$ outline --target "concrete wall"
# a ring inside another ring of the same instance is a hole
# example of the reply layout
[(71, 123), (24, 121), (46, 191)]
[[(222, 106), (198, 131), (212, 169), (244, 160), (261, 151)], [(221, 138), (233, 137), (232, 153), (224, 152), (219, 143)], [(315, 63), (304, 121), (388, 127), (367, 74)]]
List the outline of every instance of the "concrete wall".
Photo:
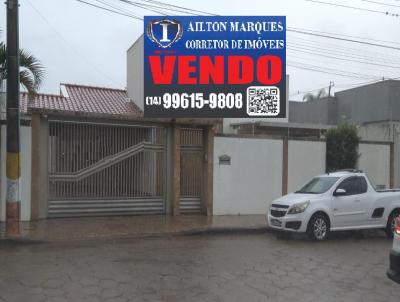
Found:
[(372, 123), (360, 126), (358, 130), (359, 135), (363, 141), (376, 141), (389, 143), (393, 143), (393, 186), (398, 188), (400, 185), (400, 122), (379, 122), (377, 123)]
[[(21, 209), (21, 220), (26, 221), (30, 221), (31, 211), (31, 141), (31, 137), (32, 135), (30, 126), (21, 126), (20, 136), (21, 134), (21, 174), (20, 187)], [(0, 171), (1, 169), (0, 178), (1, 189), (0, 192), (0, 221), (5, 221), (6, 189), (6, 126), (2, 124), (1, 129), (0, 157), (1, 157)]]
[(144, 44), (144, 40), (142, 35), (127, 51), (127, 89), (128, 97), (131, 98), (143, 111), (144, 105), (144, 50), (143, 48)]
[(309, 141), (289, 140), (288, 145), (288, 192), (292, 192), (297, 190), (314, 176), (325, 173), (326, 151), (326, 143), (317, 141)]
[(376, 144), (365, 144), (361, 143), (359, 146), (359, 153), (361, 154), (358, 163), (358, 168), (362, 170), (367, 173), (369, 177), (373, 184), (381, 186), (383, 185), (388, 189), (390, 185), (390, 145)]
[[(282, 151), (283, 145), (281, 140), (258, 139), (229, 137), (215, 137), (214, 142), (214, 160), (213, 201), (213, 215), (261, 214), (265, 214), (268, 207), (271, 201), (281, 196), (282, 188)], [(219, 165), (219, 157), (222, 155), (227, 155), (231, 157), (231, 165)]]
[(389, 120), (391, 115), (390, 109), (391, 109), (390, 91), (393, 87), (391, 81), (385, 81), (359, 87), (339, 92), (335, 94), (338, 100), (338, 110), (337, 108), (338, 121), (347, 121), (353, 123), (360, 124), (370, 122)]
[(289, 116), (289, 122), (296, 123), (302, 123), (322, 125), (335, 125), (337, 122), (337, 100), (332, 97), (328, 97), (320, 100), (304, 102), (299, 102), (291, 101), (289, 107), (290, 107)]
[[(217, 136), (214, 140), (214, 169), (213, 192), (213, 215), (264, 214), (271, 201), (281, 196), (286, 181), (285, 170), (285, 145), (281, 139), (229, 137)], [(297, 140), (289, 140), (287, 147), (287, 189), (288, 193), (295, 191), (303, 185), (314, 176), (325, 173), (326, 143), (321, 141)], [(387, 189), (390, 185), (390, 144), (381, 143), (360, 143), (359, 148), (361, 155), (359, 159), (358, 168), (366, 172), (375, 185), (384, 185)], [(230, 157), (230, 164), (222, 165), (219, 160), (221, 156)]]

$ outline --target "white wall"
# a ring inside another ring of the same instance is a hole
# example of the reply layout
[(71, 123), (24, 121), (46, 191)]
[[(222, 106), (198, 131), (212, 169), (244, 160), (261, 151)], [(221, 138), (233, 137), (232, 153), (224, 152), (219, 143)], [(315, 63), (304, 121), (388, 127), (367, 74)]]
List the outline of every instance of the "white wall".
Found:
[(378, 122), (364, 125), (359, 127), (358, 132), (362, 140), (369, 141), (393, 142), (394, 146), (394, 166), (393, 177), (394, 187), (400, 187), (400, 122)]
[(308, 141), (289, 140), (288, 145), (288, 192), (292, 192), (297, 190), (310, 179), (316, 175), (323, 174), (325, 173), (326, 151), (326, 142)]
[[(214, 215), (260, 214), (265, 214), (271, 201), (281, 196), (282, 188), (282, 151), (283, 145), (281, 140), (258, 139), (230, 137), (215, 137), (214, 142), (214, 174), (213, 211)], [(231, 165), (219, 165), (219, 156), (226, 155), (231, 156)]]
[(389, 188), (390, 184), (390, 145), (374, 144), (364, 144), (360, 143), (359, 146), (359, 152), (361, 155), (358, 162), (358, 168), (366, 172), (370, 179), (374, 185), (385, 185), (386, 188)]
[[(31, 126), (21, 126), (20, 136), (21, 134), (21, 175), (20, 186), (21, 208), (21, 220), (26, 221), (30, 221), (31, 209), (31, 141)], [(0, 195), (0, 221), (5, 221), (6, 189), (6, 126), (2, 124), (1, 129), (0, 156), (1, 161), (0, 166), (0, 182), (1, 186)]]

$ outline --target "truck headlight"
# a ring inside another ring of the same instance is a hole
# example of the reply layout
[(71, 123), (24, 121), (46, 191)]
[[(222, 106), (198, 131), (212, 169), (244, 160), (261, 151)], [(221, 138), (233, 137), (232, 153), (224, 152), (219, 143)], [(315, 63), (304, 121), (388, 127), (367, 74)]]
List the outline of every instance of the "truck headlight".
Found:
[(296, 214), (304, 212), (306, 210), (310, 203), (310, 201), (307, 201), (303, 202), (295, 204), (289, 209), (287, 214)]

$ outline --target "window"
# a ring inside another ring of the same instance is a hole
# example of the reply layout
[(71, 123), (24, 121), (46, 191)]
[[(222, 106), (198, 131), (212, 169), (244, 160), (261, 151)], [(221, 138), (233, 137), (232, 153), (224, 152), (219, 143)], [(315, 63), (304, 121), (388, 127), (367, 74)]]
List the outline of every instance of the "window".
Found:
[(302, 188), (294, 193), (313, 194), (321, 194), (327, 191), (336, 183), (339, 178), (337, 177), (315, 177)]
[(346, 191), (346, 195), (353, 195), (366, 193), (368, 188), (367, 183), (364, 177), (356, 176), (358, 177), (350, 177), (342, 181), (342, 183), (336, 188), (339, 189), (343, 189)]
[(362, 194), (367, 192), (368, 186), (366, 181), (364, 177), (357, 177), (359, 181), (359, 193), (357, 194)]
[(341, 182), (337, 188), (338, 189), (343, 189), (346, 191), (346, 195), (351, 195), (358, 194), (358, 184), (359, 182), (357, 177), (349, 177)]

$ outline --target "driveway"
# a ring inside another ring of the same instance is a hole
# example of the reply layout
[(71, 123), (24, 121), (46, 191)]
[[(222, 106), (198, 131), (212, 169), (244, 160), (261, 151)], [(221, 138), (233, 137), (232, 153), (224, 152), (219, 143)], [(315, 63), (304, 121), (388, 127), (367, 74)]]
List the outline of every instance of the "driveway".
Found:
[(315, 243), (299, 238), (288, 240), (278, 240), (271, 234), (245, 235), (220, 235), (186, 236), (152, 239), (142, 239), (113, 242), (96, 242), (64, 244), (20, 244), (0, 245), (0, 301), (48, 301), (182, 301), (333, 301), (387, 301), (399, 301), (400, 287), (385, 277), (391, 243), (379, 232), (372, 232), (363, 237), (354, 235), (340, 234), (325, 242)]

